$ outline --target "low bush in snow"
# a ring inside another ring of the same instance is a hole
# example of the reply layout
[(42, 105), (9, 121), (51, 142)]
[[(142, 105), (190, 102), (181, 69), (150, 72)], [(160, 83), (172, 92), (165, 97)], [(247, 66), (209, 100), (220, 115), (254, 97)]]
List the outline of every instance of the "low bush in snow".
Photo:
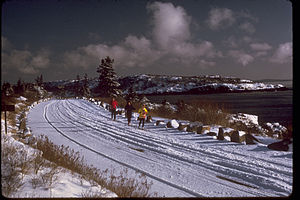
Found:
[(28, 164), (28, 160), (23, 158), (27, 157), (26, 156), (25, 152), (19, 147), (13, 144), (12, 143), (6, 135), (1, 134), (1, 176), (2, 194), (7, 197), (8, 197), (19, 189), (24, 183), (23, 184), (23, 180), (22, 171), (24, 174), (26, 170), (21, 171), (23, 167), (23, 169), (27, 168)]
[[(143, 174), (138, 174), (133, 178), (129, 178), (128, 171), (126, 170), (116, 175), (115, 170), (106, 170), (102, 171), (92, 166), (87, 165), (84, 161), (84, 157), (80, 156), (79, 152), (76, 152), (68, 147), (63, 145), (59, 146), (50, 141), (46, 136), (41, 136), (43, 137), (38, 138), (36, 148), (43, 152), (43, 157), (48, 160), (57, 164), (58, 165), (80, 174), (87, 180), (92, 183), (96, 183), (106, 188), (115, 193), (120, 197), (149, 197), (156, 194), (150, 194), (149, 192), (152, 182), (149, 182)], [(93, 196), (98, 194), (83, 193), (84, 196)]]

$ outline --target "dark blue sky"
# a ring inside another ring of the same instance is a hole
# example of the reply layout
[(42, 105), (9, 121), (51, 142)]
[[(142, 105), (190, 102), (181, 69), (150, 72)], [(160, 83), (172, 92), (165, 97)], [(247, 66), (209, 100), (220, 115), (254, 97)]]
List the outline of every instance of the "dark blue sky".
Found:
[(85, 72), (91, 77), (96, 77), (96, 68), (103, 57), (110, 56), (114, 58), (116, 72), (120, 75), (138, 74), (142, 73), (188, 75), (218, 74), (226, 76), (233, 76), (252, 79), (273, 78), (292, 78), (292, 4), (287, 0), (195, 0), (175, 1), (112, 0), (86, 1), (72, 0), (52, 1), (48, 0), (40, 1), (35, 0), (27, 1), (15, 0), (3, 2), (2, 7), (2, 31), (1, 35), (2, 43), (2, 80), (15, 81), (20, 77), (25, 80), (33, 80), (38, 74), (43, 74), (46, 80), (66, 79), (75, 78), (77, 74), (83, 76)]

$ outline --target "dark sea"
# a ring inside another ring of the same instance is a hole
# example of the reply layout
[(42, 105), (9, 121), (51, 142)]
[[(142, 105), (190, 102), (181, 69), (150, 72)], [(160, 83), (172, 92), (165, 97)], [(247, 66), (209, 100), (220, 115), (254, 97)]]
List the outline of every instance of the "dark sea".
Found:
[(165, 99), (169, 102), (174, 104), (180, 100), (186, 102), (194, 100), (198, 100), (215, 103), (219, 105), (223, 105), (224, 108), (231, 113), (245, 113), (257, 115), (260, 124), (268, 122), (278, 122), (282, 125), (286, 126), (292, 123), (293, 115), (293, 98), (292, 81), (270, 81), (270, 80), (264, 83), (278, 84), (278, 83), (282, 84), (290, 89), (285, 91), (263, 92), (232, 93), (215, 94), (195, 95), (167, 95), (147, 96), (148, 99), (152, 101), (158, 103), (162, 103)]

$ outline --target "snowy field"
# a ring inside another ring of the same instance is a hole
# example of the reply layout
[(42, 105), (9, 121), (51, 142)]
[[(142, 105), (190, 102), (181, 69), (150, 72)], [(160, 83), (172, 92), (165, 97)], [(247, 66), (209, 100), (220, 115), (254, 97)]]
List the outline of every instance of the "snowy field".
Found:
[[(53, 100), (41, 103), (32, 108), (28, 115), (28, 124), (34, 135), (45, 135), (56, 144), (69, 146), (83, 155), (87, 163), (100, 169), (113, 168), (117, 171), (122, 171), (125, 167), (130, 170), (129, 174), (134, 175), (136, 171), (143, 173), (154, 183), (150, 192), (157, 192), (158, 196), (175, 197), (218, 197), (287, 196), (292, 193), (293, 175), (293, 152), (271, 151), (266, 145), (275, 141), (269, 138), (258, 138), (263, 142), (255, 145), (249, 145), (217, 140), (212, 136), (183, 132), (173, 128), (167, 128), (163, 125), (155, 126), (155, 122), (145, 124), (145, 131), (136, 128), (138, 122), (133, 119), (133, 126), (128, 127), (126, 117), (117, 115), (117, 121), (111, 121), (109, 112), (103, 108), (85, 100), (73, 100)], [(215, 132), (219, 131), (216, 127)]]

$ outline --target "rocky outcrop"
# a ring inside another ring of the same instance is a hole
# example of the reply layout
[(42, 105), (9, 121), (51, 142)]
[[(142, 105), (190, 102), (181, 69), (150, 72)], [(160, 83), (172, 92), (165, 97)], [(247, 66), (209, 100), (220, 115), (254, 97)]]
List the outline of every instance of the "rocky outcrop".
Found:
[(241, 143), (239, 142), (241, 142), (240, 138), (239, 131), (234, 130), (234, 131), (231, 132), (230, 137), (231, 142)]
[(161, 125), (166, 123), (162, 120), (157, 120), (156, 122), (156, 126)]
[(166, 123), (168, 124), (166, 126), (169, 128), (178, 128), (179, 127), (179, 123), (175, 120), (174, 119), (172, 120)]
[(183, 131), (187, 131), (187, 128), (188, 124), (179, 123), (178, 130)]
[(247, 145), (251, 145), (256, 144), (261, 141), (259, 141), (259, 140), (249, 133), (245, 134), (245, 142)]
[(203, 126), (202, 129), (202, 134), (210, 132), (210, 128), (212, 127), (209, 126)]
[(283, 139), (282, 141), (273, 143), (268, 145), (267, 147), (272, 150), (281, 151), (289, 151), (290, 149), (290, 145), (292, 145), (292, 140), (290, 139)]
[(224, 131), (222, 127), (220, 127), (218, 132), (217, 139), (220, 140), (224, 140), (225, 139), (224, 136)]
[(207, 135), (211, 136), (215, 136), (218, 135), (214, 132), (208, 132)]
[(198, 126), (196, 132), (198, 134), (202, 134), (202, 132), (203, 126)]

